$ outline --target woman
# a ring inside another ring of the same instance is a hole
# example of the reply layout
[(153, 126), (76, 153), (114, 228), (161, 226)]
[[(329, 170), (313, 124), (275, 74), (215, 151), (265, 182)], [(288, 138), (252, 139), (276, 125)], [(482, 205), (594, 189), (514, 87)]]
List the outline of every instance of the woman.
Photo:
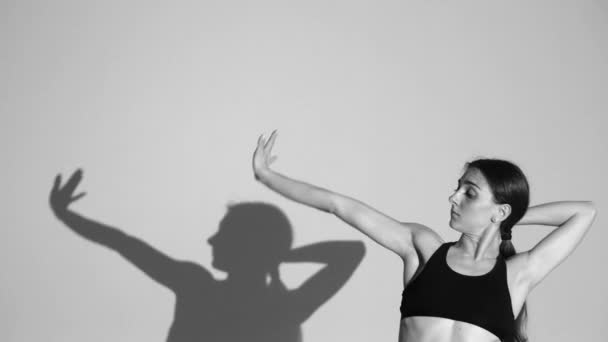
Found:
[[(465, 170), (449, 200), (451, 207), (450, 227), (462, 233), (458, 241), (446, 243), (437, 233), (422, 224), (400, 222), (355, 199), (281, 175), (268, 167), (275, 158), (270, 155), (277, 135), (275, 130), (267, 140), (261, 135), (253, 156), (253, 169), (256, 179), (271, 189), (292, 200), (333, 214), (401, 257), (404, 263), (404, 285), (399, 336), (399, 342), (453, 341), (482, 342), (507, 341), (527, 341), (523, 327), (525, 319), (525, 300), (531, 290), (571, 253), (580, 242), (594, 220), (597, 212), (592, 202), (568, 201), (548, 203), (529, 207), (529, 190), (526, 178), (518, 167), (507, 161), (491, 159), (480, 159), (467, 164)], [(520, 225), (548, 225), (557, 227), (530, 250), (516, 254), (511, 241), (511, 230), (516, 223)]]

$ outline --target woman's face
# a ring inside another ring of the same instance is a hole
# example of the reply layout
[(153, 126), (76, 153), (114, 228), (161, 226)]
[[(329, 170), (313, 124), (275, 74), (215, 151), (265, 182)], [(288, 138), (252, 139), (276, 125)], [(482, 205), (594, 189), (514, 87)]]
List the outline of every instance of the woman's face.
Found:
[(483, 174), (477, 168), (468, 168), (467, 170), (459, 180), (457, 187), (449, 198), (451, 205), (451, 214), (449, 224), (452, 228), (460, 232), (469, 234), (480, 235), (486, 228), (492, 224), (491, 220), (498, 206), (493, 200), (493, 196)]

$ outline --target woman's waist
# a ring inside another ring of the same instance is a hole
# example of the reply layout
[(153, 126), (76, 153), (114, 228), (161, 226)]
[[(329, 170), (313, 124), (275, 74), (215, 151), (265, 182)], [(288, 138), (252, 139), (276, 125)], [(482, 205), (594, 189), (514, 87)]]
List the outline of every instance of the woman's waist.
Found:
[(499, 338), (487, 330), (473, 324), (441, 317), (423, 316), (410, 316), (402, 319), (400, 325), (399, 338), (399, 342), (500, 342)]

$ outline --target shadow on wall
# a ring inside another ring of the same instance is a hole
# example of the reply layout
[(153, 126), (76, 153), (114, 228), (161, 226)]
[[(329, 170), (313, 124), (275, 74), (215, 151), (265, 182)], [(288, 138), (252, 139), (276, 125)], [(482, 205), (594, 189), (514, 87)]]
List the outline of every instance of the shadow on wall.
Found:
[[(114, 250), (154, 280), (172, 290), (176, 297), (174, 318), (166, 341), (207, 341), (298, 342), (302, 341), (300, 325), (343, 286), (362, 260), (365, 250), (363, 243), (358, 241), (335, 241), (323, 242), (292, 249), (292, 228), (285, 214), (275, 206), (258, 202), (241, 203), (230, 206), (220, 223), (218, 232), (208, 240), (213, 250), (213, 266), (227, 273), (227, 279), (219, 282), (202, 266), (192, 262), (174, 260), (146, 243), (117, 229), (84, 217), (69, 209), (70, 204), (84, 195), (73, 195), (82, 177), (82, 170), (77, 170), (61, 188), (61, 177), (57, 176), (50, 197), (50, 204), (56, 216), (72, 230), (86, 239)], [(308, 279), (296, 289), (287, 289), (281, 280), (278, 269), (282, 262), (313, 262), (326, 264), (323, 268)]]

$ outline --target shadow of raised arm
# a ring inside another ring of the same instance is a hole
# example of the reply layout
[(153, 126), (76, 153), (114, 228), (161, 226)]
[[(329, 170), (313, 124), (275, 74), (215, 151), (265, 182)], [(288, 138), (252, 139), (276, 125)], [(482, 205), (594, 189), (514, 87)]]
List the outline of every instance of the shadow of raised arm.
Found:
[(365, 254), (365, 245), (359, 241), (328, 241), (305, 246), (294, 249), (284, 261), (289, 262), (307, 262), (324, 263), (326, 266), (304, 282), (300, 287), (291, 291), (288, 301), (289, 311), (295, 320), (303, 322), (307, 319), (324, 303), (340, 290), (354, 272), (362, 260)]
[(73, 231), (87, 240), (100, 244), (117, 252), (154, 280), (174, 290), (179, 284), (180, 274), (194, 266), (189, 263), (176, 261), (144, 242), (132, 236), (126, 234), (120, 230), (84, 217), (68, 208), (69, 204), (82, 197), (83, 193), (74, 197), (73, 193), (82, 178), (82, 170), (76, 170), (62, 188), (61, 186), (61, 175), (57, 176), (49, 198), (50, 205), (57, 218)]

